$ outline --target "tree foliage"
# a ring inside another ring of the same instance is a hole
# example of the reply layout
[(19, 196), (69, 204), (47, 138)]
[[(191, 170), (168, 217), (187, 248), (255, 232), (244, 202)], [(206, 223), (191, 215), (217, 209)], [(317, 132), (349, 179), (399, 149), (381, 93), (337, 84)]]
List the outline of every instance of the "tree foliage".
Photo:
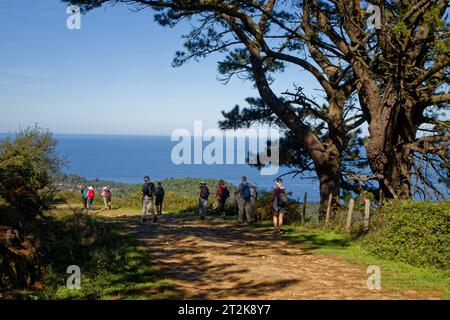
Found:
[[(173, 65), (180, 65), (190, 60), (196, 60), (214, 52), (225, 54), (225, 59), (219, 62), (219, 71), (226, 83), (233, 75), (253, 81), (266, 108), (252, 104), (238, 115), (234, 109), (229, 115), (234, 117), (233, 127), (246, 126), (251, 122), (263, 122), (261, 115), (271, 112), (267, 118), (270, 123), (275, 116), (297, 141), (297, 148), (311, 159), (321, 185), (321, 200), (325, 200), (329, 194), (339, 192), (343, 173), (350, 169), (341, 163), (348, 147), (354, 153), (349, 135), (364, 122), (368, 123), (370, 136), (364, 141), (372, 174), (364, 176), (349, 172), (347, 181), (360, 183), (377, 182), (383, 194), (389, 198), (407, 198), (417, 191), (426, 196), (430, 188), (440, 197), (445, 197), (433, 183), (435, 175), (444, 182), (449, 173), (449, 157), (448, 119), (450, 59), (449, 53), (450, 29), (447, 21), (449, 0), (411, 0), (407, 1), (385, 0), (306, 0), (298, 1), (210, 0), (112, 1), (64, 0), (81, 6), (87, 10), (106, 4), (124, 3), (138, 9), (151, 7), (156, 11), (155, 18), (161, 25), (171, 27), (188, 18), (194, 26), (185, 38), (184, 50), (177, 53)], [(277, 74), (288, 65), (304, 70), (314, 76), (324, 94), (320, 97), (306, 97), (295, 85), (280, 96), (270, 87)], [(372, 29), (368, 23), (375, 11), (381, 24)]]
[(48, 208), (53, 198), (53, 178), (59, 171), (64, 162), (56, 150), (56, 142), (51, 133), (36, 126), (36, 127), (26, 129), (17, 133), (14, 139), (8, 138), (0, 143), (0, 196), (21, 213), (28, 217), (34, 217), (42, 214)]

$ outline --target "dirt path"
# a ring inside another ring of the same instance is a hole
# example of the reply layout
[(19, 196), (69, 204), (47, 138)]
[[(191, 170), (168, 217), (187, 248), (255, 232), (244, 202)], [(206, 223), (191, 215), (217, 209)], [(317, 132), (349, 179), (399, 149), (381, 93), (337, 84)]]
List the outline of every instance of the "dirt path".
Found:
[(184, 293), (186, 299), (352, 299), (412, 299), (423, 298), (415, 292), (389, 293), (383, 290), (371, 291), (367, 289), (367, 266), (352, 264), (337, 257), (318, 253), (313, 250), (281, 237), (258, 232), (249, 226), (238, 226), (218, 219), (213, 221), (201, 221), (190, 215), (165, 216), (155, 225), (143, 225), (135, 224), (129, 225), (145, 247), (152, 251), (152, 255), (158, 260), (157, 267), (166, 279), (175, 285), (176, 289)]

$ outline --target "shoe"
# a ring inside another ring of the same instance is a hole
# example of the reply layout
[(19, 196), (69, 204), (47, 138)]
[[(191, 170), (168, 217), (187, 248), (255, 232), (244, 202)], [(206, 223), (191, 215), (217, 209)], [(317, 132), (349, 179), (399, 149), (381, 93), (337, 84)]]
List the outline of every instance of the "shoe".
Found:
[(156, 215), (153, 219), (153, 223), (156, 223), (157, 222), (157, 218)]
[(146, 220), (148, 219), (144, 218), (142, 219), (142, 223), (144, 223), (148, 221)]
[(278, 230), (277, 229), (273, 229), (271, 233), (274, 234), (278, 234)]
[(200, 217), (203, 222), (205, 219), (205, 218), (206, 217), (202, 216)]

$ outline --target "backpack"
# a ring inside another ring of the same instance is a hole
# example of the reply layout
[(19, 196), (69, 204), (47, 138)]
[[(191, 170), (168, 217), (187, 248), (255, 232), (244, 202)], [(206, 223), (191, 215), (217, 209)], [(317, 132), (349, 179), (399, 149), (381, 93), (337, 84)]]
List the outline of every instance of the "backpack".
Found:
[(251, 198), (251, 191), (249, 186), (247, 182), (243, 187), (241, 192), (242, 194), (242, 198), (245, 200), (250, 200)]
[(286, 189), (277, 188), (279, 189), (278, 196), (278, 206), (281, 208), (286, 208), (288, 204), (288, 196), (286, 190)]
[(230, 196), (230, 192), (227, 187), (224, 187), (221, 192), (220, 198), (223, 200), (225, 200), (229, 198)]
[(144, 196), (145, 195), (149, 197), (153, 197), (153, 196), (155, 192), (155, 188), (153, 183), (146, 183), (146, 184), (143, 189)]
[(204, 186), (201, 186), (200, 189), (200, 198), (204, 200), (208, 200), (208, 198), (210, 194), (208, 187)]
[(162, 187), (158, 187), (156, 190), (156, 194), (155, 192), (156, 198), (161, 199), (164, 197), (165, 193), (163, 188)]

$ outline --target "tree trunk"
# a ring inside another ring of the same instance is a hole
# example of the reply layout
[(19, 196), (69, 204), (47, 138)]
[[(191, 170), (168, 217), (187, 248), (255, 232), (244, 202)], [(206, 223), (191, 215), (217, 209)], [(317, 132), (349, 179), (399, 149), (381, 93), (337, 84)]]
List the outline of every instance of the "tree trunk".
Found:
[(339, 203), (340, 187), (340, 173), (341, 157), (345, 136), (345, 130), (342, 124), (342, 109), (345, 102), (345, 98), (338, 94), (330, 103), (330, 120), (328, 124), (330, 128), (328, 138), (323, 141), (304, 123), (299, 119), (294, 111), (286, 106), (284, 102), (277, 97), (270, 87), (263, 69), (261, 61), (256, 57), (252, 56), (251, 59), (254, 78), (260, 96), (267, 105), (296, 136), (299, 144), (303, 147), (313, 161), (314, 165), (320, 184), (320, 194), (321, 204), (318, 217), (323, 218), (330, 192), (333, 193), (333, 203), (335, 207)]
[(412, 164), (412, 158), (407, 149), (403, 149), (403, 146), (414, 141), (417, 130), (415, 123), (414, 115), (408, 114), (408, 110), (415, 110), (411, 106), (413, 100), (402, 101), (403, 108), (399, 108), (396, 104), (396, 96), (391, 99), (386, 99), (386, 104), (381, 108), (377, 108), (378, 112), (371, 113), (371, 119), (369, 127), (370, 136), (366, 145), (367, 155), (373, 173), (378, 179), (382, 191), (386, 198), (391, 199), (407, 199), (411, 197), (411, 180), (410, 171)]
[(327, 164), (327, 165), (316, 167), (316, 172), (319, 180), (320, 186), (320, 201), (319, 216), (319, 220), (323, 221), (325, 218), (330, 194), (334, 195), (332, 196), (332, 202), (333, 213), (338, 206), (339, 208), (340, 184), (340, 172), (338, 164), (334, 165)]
[(346, 137), (346, 127), (342, 124), (343, 110), (347, 97), (343, 91), (336, 91), (333, 96), (329, 96), (329, 101), (328, 124), (329, 130), (328, 137), (322, 142), (326, 149), (326, 160), (320, 163), (316, 163), (316, 171), (320, 185), (320, 198), (319, 219), (324, 221), (326, 214), (330, 194), (332, 194), (332, 215), (334, 216), (337, 210), (340, 206), (340, 198), (341, 184), (340, 186), (342, 152), (347, 144)]
[(396, 150), (387, 146), (383, 147), (380, 144), (379, 139), (371, 139), (370, 137), (367, 146), (367, 154), (373, 174), (377, 176), (382, 191), (386, 198), (391, 199), (407, 199), (411, 197), (411, 185), (409, 172), (411, 165), (401, 150)]

